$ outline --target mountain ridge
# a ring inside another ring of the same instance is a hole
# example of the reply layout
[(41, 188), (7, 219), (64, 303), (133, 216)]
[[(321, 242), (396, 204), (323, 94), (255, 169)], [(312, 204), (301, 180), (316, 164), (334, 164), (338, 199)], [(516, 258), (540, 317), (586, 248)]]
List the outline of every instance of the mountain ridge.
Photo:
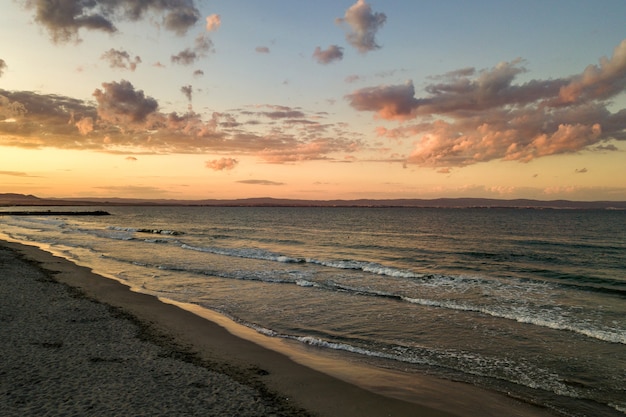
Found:
[(393, 207), (438, 208), (543, 208), (566, 209), (613, 209), (626, 210), (626, 201), (587, 201), (512, 199), (468, 198), (406, 199), (353, 199), (313, 200), (285, 199), (268, 197), (235, 199), (200, 199), (196, 200), (176, 199), (144, 199), (122, 198), (41, 198), (36, 196), (13, 193), (0, 193), (0, 206), (127, 206), (131, 205), (150, 206), (222, 206), (245, 207)]

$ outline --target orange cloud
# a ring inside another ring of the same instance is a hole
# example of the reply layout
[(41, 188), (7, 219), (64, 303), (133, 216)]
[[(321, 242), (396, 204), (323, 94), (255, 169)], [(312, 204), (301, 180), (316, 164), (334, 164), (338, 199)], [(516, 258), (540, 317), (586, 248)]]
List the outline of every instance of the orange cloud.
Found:
[[(273, 163), (283, 163), (321, 159), (338, 159), (358, 150), (361, 144), (354, 134), (348, 133), (346, 124), (320, 123), (328, 114), (319, 112), (310, 114), (300, 108), (271, 105), (256, 106), (256, 110), (233, 110), (228, 113), (213, 113), (206, 118), (190, 109), (184, 114), (173, 112), (167, 114), (160, 112), (158, 102), (133, 86), (129, 81), (103, 83), (101, 88), (94, 91), (97, 107), (90, 103), (62, 96), (0, 90), (0, 146), (12, 146), (26, 148), (88, 149), (125, 155), (136, 153), (148, 154), (191, 153), (227, 153), (241, 155), (253, 155)], [(226, 168), (228, 164), (223, 161), (218, 165)]]
[(210, 32), (213, 31), (217, 30), (221, 25), (221, 19), (220, 15), (216, 14), (213, 14), (206, 17), (206, 30)]
[(238, 163), (238, 160), (231, 158), (221, 158), (217, 160), (208, 161), (205, 163), (206, 167), (216, 171), (231, 170), (235, 168)]

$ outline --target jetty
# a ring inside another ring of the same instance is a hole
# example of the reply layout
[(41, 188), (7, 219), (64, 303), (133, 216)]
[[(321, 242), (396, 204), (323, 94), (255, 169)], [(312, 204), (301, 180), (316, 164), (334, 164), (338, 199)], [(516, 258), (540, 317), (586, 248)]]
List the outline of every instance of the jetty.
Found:
[(101, 210), (89, 211), (57, 211), (48, 210), (44, 211), (0, 211), (0, 216), (4, 215), (5, 216), (103, 216), (110, 215), (110, 213), (106, 211)]

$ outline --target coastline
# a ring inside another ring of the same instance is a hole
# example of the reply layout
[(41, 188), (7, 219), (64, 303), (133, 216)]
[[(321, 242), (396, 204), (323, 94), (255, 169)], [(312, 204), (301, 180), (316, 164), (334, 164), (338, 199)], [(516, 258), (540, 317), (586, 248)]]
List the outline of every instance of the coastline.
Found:
[[(447, 390), (447, 401), (430, 399), (408, 401), (373, 392), (358, 385), (358, 373), (352, 376), (357, 380), (348, 382), (304, 365), (282, 353), (237, 336), (212, 320), (210, 316), (191, 311), (169, 302), (164, 302), (153, 296), (135, 292), (120, 282), (94, 274), (88, 268), (79, 266), (35, 247), (0, 240), (0, 250), (7, 248), (14, 253), (12, 262), (24, 262), (53, 280), (64, 284), (90, 302), (110, 306), (122, 317), (115, 320), (131, 320), (147, 342), (169, 351), (171, 355), (197, 367), (227, 376), (231, 382), (253, 388), (265, 402), (281, 412), (271, 411), (272, 415), (306, 415), (305, 409), (312, 415), (329, 416), (402, 416), (417, 415), (425, 417), (465, 417), (499, 415), (505, 410), (507, 416), (552, 416), (547, 410), (519, 402), (507, 397), (464, 384), (443, 381), (435, 388)], [(416, 376), (425, 394), (432, 388), (427, 379)], [(84, 343), (89, 343), (89, 333), (83, 335)], [(40, 298), (40, 304), (45, 306), (45, 300)], [(232, 397), (223, 401), (238, 401)], [(469, 403), (463, 400), (472, 398)], [(383, 386), (378, 392), (384, 392)]]

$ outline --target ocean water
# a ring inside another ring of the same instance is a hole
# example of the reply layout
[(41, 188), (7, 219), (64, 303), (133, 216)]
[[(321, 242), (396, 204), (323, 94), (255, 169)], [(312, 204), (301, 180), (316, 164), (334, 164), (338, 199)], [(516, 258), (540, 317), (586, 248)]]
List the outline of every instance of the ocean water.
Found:
[(626, 414), (626, 211), (598, 210), (348, 208), (141, 207), (105, 207), (111, 217), (0, 216), (0, 237), (40, 246), (152, 294), (219, 312), (267, 337), (284, 339), (371, 366), (412, 374), (421, 373), (477, 385), (544, 406), (563, 416), (622, 416)]

